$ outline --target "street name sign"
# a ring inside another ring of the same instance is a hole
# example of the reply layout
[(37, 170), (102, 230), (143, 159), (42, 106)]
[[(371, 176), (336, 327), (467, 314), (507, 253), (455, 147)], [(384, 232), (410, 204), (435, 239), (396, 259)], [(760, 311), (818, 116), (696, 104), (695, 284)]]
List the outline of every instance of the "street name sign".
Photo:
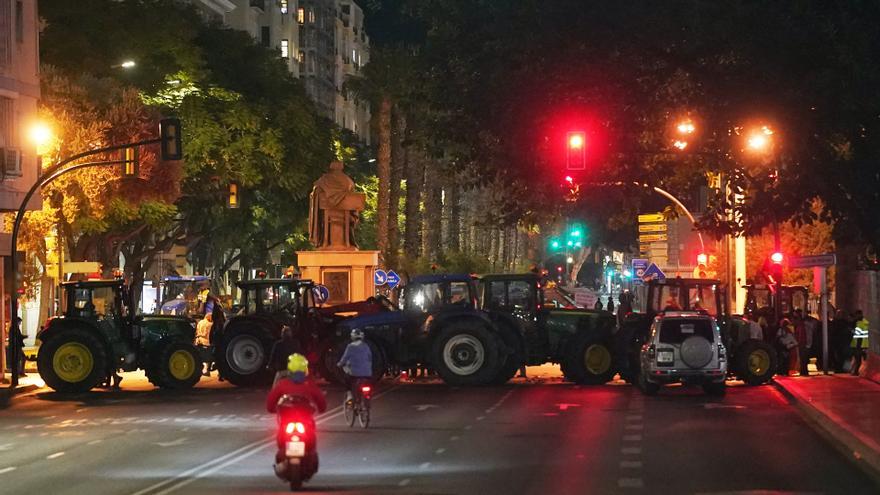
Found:
[(401, 280), (398, 274), (392, 270), (387, 271), (387, 283), (390, 289), (394, 289), (399, 284)]
[(641, 224), (637, 227), (639, 232), (667, 232), (667, 225), (664, 223), (659, 223), (657, 224)]
[(668, 240), (668, 236), (664, 233), (665, 234), (644, 234), (639, 236), (639, 243), (648, 243), (666, 241)]
[(665, 221), (664, 217), (662, 213), (655, 213), (651, 214), (642, 214), (638, 215), (638, 219), (639, 223), (652, 223), (663, 222)]
[(791, 257), (789, 261), (789, 268), (799, 268), (822, 267), (829, 267), (836, 264), (836, 254), (832, 253), (827, 254), (800, 256)]

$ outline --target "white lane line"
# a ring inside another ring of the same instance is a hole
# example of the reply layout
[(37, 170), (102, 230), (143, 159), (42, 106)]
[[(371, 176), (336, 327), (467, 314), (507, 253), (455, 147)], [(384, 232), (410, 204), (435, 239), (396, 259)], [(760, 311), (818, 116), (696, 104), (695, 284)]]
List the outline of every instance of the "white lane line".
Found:
[(448, 439), (451, 441), (455, 441), (459, 440), (460, 437), (458, 436), (452, 436)]
[(478, 421), (481, 421), (485, 419), (485, 416), (480, 416), (476, 417), (477, 422)]
[(620, 464), (620, 468), (625, 469), (639, 469), (643, 467), (643, 465), (642, 461), (621, 461)]
[(87, 443), (87, 445), (95, 445), (103, 442), (103, 440), (101, 439), (95, 439), (97, 440), (93, 440)]
[(0, 469), (0, 474), (4, 474), (15, 470), (18, 468), (14, 466), (10, 466), (8, 467), (7, 467)]
[(219, 402), (215, 402), (211, 404), (214, 406), (219, 406), (223, 403)]
[(444, 448), (437, 448), (439, 449), (435, 450), (435, 454), (440, 455), (444, 453), (445, 453), (446, 449)]
[(466, 430), (470, 430), (472, 429), (472, 425), (467, 425), (462, 429)]
[(621, 454), (628, 455), (638, 455), (642, 453), (642, 448), (640, 447), (625, 447), (621, 449)]
[(411, 480), (409, 478), (401, 480), (398, 484), (398, 486), (403, 487), (404, 487), (410, 484)]
[(431, 466), (431, 462), (423, 462), (419, 467), (419, 469), (423, 470), (427, 469)]
[[(154, 495), (165, 495), (215, 472), (219, 469), (250, 456), (264, 448), (275, 444), (274, 434), (251, 443), (217, 458), (211, 460), (180, 473), (172, 477), (133, 493), (132, 495), (143, 495), (160, 489), (172, 483), (179, 482)], [(344, 412), (342, 404), (316, 417), (316, 424), (319, 425), (329, 420), (341, 416)], [(374, 401), (400, 387), (394, 386), (372, 397)]]
[(485, 410), (485, 414), (490, 414), (504, 403), (507, 399), (513, 393), (514, 389), (511, 389), (503, 396), (493, 405), (489, 408)]
[(618, 486), (621, 488), (643, 488), (644, 484), (641, 478), (618, 478)]
[(60, 457), (65, 455), (65, 452), (61, 451), (63, 452), (57, 452), (46, 457), (47, 460), (52, 460)]
[(644, 429), (644, 425), (640, 424), (631, 424), (625, 426), (625, 429), (632, 430), (642, 430)]
[(198, 410), (198, 409), (193, 409), (188, 411), (188, 414), (194, 414), (199, 411)]
[(11, 450), (11, 448), (16, 444), (14, 443), (5, 443), (7, 444), (0, 445), (0, 451), (4, 451)]
[(85, 409), (87, 408), (81, 408), (74, 411), (77, 413), (81, 413), (87, 410)]
[(634, 442), (641, 441), (642, 439), (642, 435), (638, 434), (634, 434), (632, 435), (624, 435), (623, 437), (623, 441)]

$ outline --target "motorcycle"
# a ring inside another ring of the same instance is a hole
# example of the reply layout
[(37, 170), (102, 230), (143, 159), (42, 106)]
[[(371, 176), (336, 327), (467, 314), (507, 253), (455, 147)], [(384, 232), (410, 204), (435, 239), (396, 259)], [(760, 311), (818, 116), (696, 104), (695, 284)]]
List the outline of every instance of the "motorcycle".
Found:
[(301, 490), (303, 482), (312, 478), (317, 472), (319, 463), (316, 443), (317, 439), (314, 415), (314, 409), (308, 399), (285, 396), (279, 402), (276, 415), (277, 421), (276, 443), (277, 449), (274, 468), (277, 476), (290, 484), (291, 491)]

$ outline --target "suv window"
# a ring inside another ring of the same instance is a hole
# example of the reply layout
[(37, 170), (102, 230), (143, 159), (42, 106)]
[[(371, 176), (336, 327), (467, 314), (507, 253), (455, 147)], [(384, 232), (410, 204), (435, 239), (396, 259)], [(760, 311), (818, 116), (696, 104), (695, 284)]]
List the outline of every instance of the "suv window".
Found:
[(681, 319), (671, 318), (669, 319), (663, 319), (660, 323), (660, 329), (659, 342), (669, 344), (679, 344), (689, 337), (696, 335), (701, 336), (714, 343), (713, 323), (710, 320), (702, 318), (698, 319)]

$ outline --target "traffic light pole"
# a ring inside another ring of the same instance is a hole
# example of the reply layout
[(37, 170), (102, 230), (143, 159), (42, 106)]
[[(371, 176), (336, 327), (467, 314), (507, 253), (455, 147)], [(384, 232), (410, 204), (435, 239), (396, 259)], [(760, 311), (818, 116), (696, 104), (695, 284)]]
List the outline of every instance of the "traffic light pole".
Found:
[(162, 142), (164, 138), (160, 137), (120, 145), (116, 145), (82, 152), (67, 158), (55, 164), (45, 171), (29, 190), (21, 203), (14, 220), (10, 243), (11, 247), (10, 258), (12, 269), (12, 292), (10, 296), (10, 333), (9, 344), (13, 362), (9, 364), (11, 371), (11, 387), (13, 391), (18, 385), (17, 357), (23, 351), (20, 347), (22, 343), (18, 336), (20, 331), (18, 313), (18, 299), (19, 271), (17, 265), (17, 241), (21, 224), (28, 204), (33, 196), (38, 190), (66, 173), (94, 166), (112, 165), (125, 163), (125, 160), (109, 160), (80, 163), (67, 168), (61, 168), (66, 165), (77, 160), (91, 156), (145, 145), (154, 144)]

